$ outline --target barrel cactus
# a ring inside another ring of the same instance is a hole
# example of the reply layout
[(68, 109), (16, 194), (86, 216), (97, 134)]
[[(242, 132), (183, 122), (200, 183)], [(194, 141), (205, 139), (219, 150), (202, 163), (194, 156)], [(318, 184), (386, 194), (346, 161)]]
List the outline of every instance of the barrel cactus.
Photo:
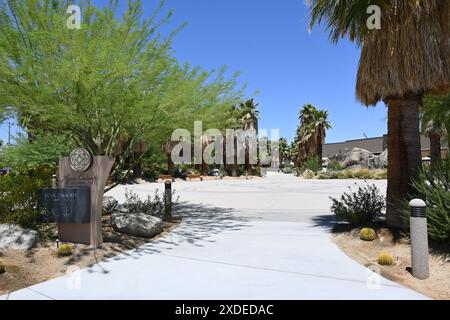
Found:
[(394, 259), (393, 255), (387, 252), (381, 252), (378, 258), (378, 263), (381, 265), (387, 266), (395, 264), (394, 263)]
[(66, 257), (72, 255), (72, 246), (69, 244), (62, 244), (62, 245), (58, 247), (57, 252), (58, 257)]
[(371, 228), (362, 228), (359, 234), (360, 239), (364, 241), (374, 241), (377, 237), (375, 230)]

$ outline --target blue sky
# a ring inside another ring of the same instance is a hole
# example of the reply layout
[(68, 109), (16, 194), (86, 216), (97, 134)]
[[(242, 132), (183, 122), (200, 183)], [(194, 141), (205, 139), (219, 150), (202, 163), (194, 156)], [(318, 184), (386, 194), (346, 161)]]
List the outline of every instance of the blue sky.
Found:
[[(169, 26), (162, 29), (168, 31), (186, 21), (188, 25), (176, 36), (173, 47), (177, 58), (181, 61), (199, 65), (207, 69), (217, 69), (226, 64), (231, 72), (241, 71), (240, 84), (248, 84), (247, 95), (260, 91), (255, 97), (260, 104), (261, 117), (260, 128), (281, 130), (281, 135), (291, 140), (298, 124), (298, 114), (300, 107), (306, 103), (311, 103), (322, 109), (328, 109), (333, 127), (328, 133), (327, 142), (335, 142), (343, 140), (377, 136), (386, 133), (386, 107), (381, 103), (375, 108), (367, 108), (356, 101), (355, 94), (356, 73), (359, 59), (359, 48), (345, 39), (336, 45), (330, 43), (326, 32), (316, 27), (310, 35), (308, 31), (308, 8), (302, 0), (166, 0), (166, 8), (174, 9), (174, 15)], [(144, 0), (146, 14), (150, 14), (158, 0)], [(6, 141), (7, 127), (1, 126), (0, 137)], [(108, 0), (93, 0), (100, 5), (104, 5)], [(123, 6), (128, 1), (122, 0)]]

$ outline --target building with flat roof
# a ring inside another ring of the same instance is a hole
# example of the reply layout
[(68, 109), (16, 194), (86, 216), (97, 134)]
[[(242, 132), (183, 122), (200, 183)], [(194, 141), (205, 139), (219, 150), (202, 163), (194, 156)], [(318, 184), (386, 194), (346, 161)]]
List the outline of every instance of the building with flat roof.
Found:
[[(350, 140), (344, 142), (330, 143), (324, 144), (323, 149), (323, 156), (328, 158), (351, 151), (354, 148), (358, 148), (365, 149), (377, 155), (381, 154), (381, 153), (388, 148), (387, 139), (387, 135), (382, 135), (384, 136), (371, 138)], [(428, 157), (430, 154), (430, 141), (428, 137), (421, 135), (421, 141), (422, 157)], [(441, 149), (442, 157), (444, 157), (449, 153), (448, 147), (448, 143), (442, 139), (441, 144)]]

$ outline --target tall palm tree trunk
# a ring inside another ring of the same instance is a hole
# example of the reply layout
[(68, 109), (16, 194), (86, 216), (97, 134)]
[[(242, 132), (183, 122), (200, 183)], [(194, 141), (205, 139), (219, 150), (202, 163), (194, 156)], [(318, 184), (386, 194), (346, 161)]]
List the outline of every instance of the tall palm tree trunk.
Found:
[(245, 163), (244, 168), (245, 172), (249, 175), (251, 175), (251, 168), (249, 162), (250, 164), (249, 157), (250, 157), (249, 153), (249, 149), (248, 144), (245, 148)]
[(317, 155), (319, 165), (322, 167), (323, 149), (323, 138), (320, 134), (317, 138), (316, 149), (316, 157)]
[(438, 162), (441, 160), (441, 137), (437, 132), (433, 132), (429, 134), (430, 144), (430, 148), (431, 166), (431, 170), (434, 171), (436, 170)]
[(222, 150), (223, 150), (223, 157), (222, 159), (223, 163), (220, 167), (223, 173), (223, 175), (226, 175), (227, 161), (227, 155), (226, 148), (227, 142), (226, 135), (224, 135)]
[(238, 176), (237, 171), (237, 152), (237, 139), (238, 138), (234, 137), (234, 154), (232, 168), (232, 177), (236, 177)]
[(387, 210), (387, 224), (391, 227), (402, 228), (406, 227), (405, 222), (400, 213), (401, 201), (409, 198), (409, 195), (413, 195), (414, 191), (411, 185), (411, 178), (415, 176), (421, 164), (421, 153), (419, 123), (419, 110), (422, 100), (422, 94), (408, 94), (401, 98), (387, 99), (388, 109), (388, 148), (389, 152), (388, 167)]
[(135, 178), (142, 177), (143, 173), (142, 166), (142, 162), (139, 160), (142, 156), (144, 152), (144, 148), (142, 140), (141, 142), (139, 142), (135, 149), (134, 154), (134, 159), (135, 163), (132, 170), (133, 170), (133, 177)]

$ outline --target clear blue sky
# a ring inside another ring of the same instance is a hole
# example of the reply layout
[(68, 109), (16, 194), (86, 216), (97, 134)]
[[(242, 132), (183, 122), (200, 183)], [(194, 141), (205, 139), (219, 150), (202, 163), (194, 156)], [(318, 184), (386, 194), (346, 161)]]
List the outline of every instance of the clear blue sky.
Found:
[[(177, 58), (208, 69), (216, 69), (226, 64), (231, 72), (241, 71), (240, 82), (248, 84), (247, 95), (260, 91), (255, 98), (260, 104), (261, 117), (260, 128), (269, 129), (280, 128), (282, 136), (292, 139), (298, 124), (298, 113), (301, 106), (306, 103), (311, 103), (320, 108), (328, 110), (333, 127), (328, 133), (327, 142), (336, 142), (341, 140), (363, 138), (365, 134), (370, 137), (386, 134), (386, 108), (382, 103), (375, 108), (367, 108), (356, 101), (355, 94), (356, 73), (359, 59), (359, 48), (345, 39), (337, 45), (329, 43), (328, 34), (319, 28), (315, 28), (310, 35), (308, 31), (308, 8), (302, 0), (166, 0), (166, 8), (172, 8), (174, 12), (171, 24), (163, 29), (168, 31), (183, 22), (189, 23), (176, 37), (173, 46)], [(158, 0), (144, 0), (146, 13), (149, 15)], [(0, 137), (6, 141), (6, 129), (4, 125), (0, 130)], [(104, 5), (108, 0), (95, 0), (95, 4)], [(123, 6), (127, 2), (122, 0)]]

